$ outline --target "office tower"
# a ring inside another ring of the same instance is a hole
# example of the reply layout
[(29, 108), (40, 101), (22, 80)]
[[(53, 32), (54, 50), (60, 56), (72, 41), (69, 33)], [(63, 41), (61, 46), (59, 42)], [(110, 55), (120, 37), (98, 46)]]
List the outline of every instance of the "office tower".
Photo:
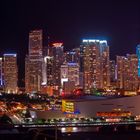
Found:
[(61, 85), (62, 87), (64, 82), (73, 81), (75, 86), (79, 86), (79, 74), (80, 76), (79, 68), (79, 64), (78, 63), (74, 63), (70, 62), (72, 63), (68, 63), (61, 65)]
[(127, 80), (125, 80), (127, 77), (128, 64), (127, 60), (128, 61), (126, 57), (124, 56), (118, 56), (116, 57), (117, 61), (116, 59), (117, 65), (117, 87), (121, 89), (125, 88), (124, 87), (124, 82)]
[(66, 64), (68, 65), (68, 79), (69, 81), (73, 81), (75, 84), (75, 86), (79, 86), (79, 64), (77, 63), (70, 63)]
[(126, 57), (122, 56), (117, 56), (117, 87), (121, 89), (127, 90), (131, 90), (135, 91), (137, 90), (139, 85), (138, 80), (138, 59), (136, 55), (134, 54), (127, 54), (127, 56)]
[(116, 82), (116, 64), (114, 60), (111, 60), (110, 63), (110, 84), (111, 86), (115, 86)]
[(43, 34), (42, 30), (33, 30), (35, 31), (31, 31), (29, 34), (29, 49), (28, 47), (29, 51), (29, 56), (42, 56), (43, 52), (42, 38), (42, 34)]
[(70, 94), (78, 85), (79, 87), (80, 82), (79, 79), (80, 81), (79, 75), (80, 77), (80, 68), (78, 63), (70, 62), (72, 63), (66, 63), (62, 65), (61, 66), (61, 86), (63, 89), (65, 93), (69, 93)]
[(138, 77), (140, 77), (140, 44), (138, 44), (136, 48), (136, 52), (138, 59)]
[(26, 56), (25, 65), (25, 82), (26, 92), (40, 92), (41, 88), (42, 78), (42, 64), (43, 58), (35, 58), (28, 56)]
[(65, 55), (65, 60), (67, 63), (72, 62), (81, 64), (80, 63), (80, 48), (76, 48), (71, 51), (66, 52)]
[(54, 81), (53, 79), (54, 86), (58, 87), (58, 89), (61, 85), (60, 72), (61, 65), (62, 65), (64, 61), (64, 57), (63, 46), (62, 47), (63, 43), (53, 43), (52, 49), (53, 59), (54, 57), (53, 66), (53, 75)]
[(60, 73), (61, 79), (61, 86), (63, 89), (64, 82), (68, 82), (68, 66), (66, 62), (65, 64), (61, 65), (61, 75)]
[(83, 62), (83, 66), (84, 88), (85, 92), (86, 92), (90, 93), (90, 89), (93, 88), (108, 88), (106, 87), (110, 86), (110, 80), (109, 63), (109, 47), (106, 40), (93, 40), (89, 39), (91, 40), (83, 40), (83, 42), (81, 46), (81, 53)]
[(136, 54), (127, 54), (127, 57), (129, 61), (129, 72), (128, 70), (129, 74), (129, 80), (128, 78), (129, 82), (128, 81), (129, 84), (129, 89), (132, 90), (136, 91), (139, 87), (138, 74), (138, 58)]
[(63, 87), (63, 82), (73, 81), (75, 84), (73, 85), (78, 86), (79, 84), (79, 74), (80, 76), (79, 68), (79, 64), (78, 63), (74, 63), (70, 62), (72, 63), (68, 63), (61, 65), (61, 84)]
[(44, 56), (45, 68), (44, 70), (46, 71), (43, 72), (44, 74), (43, 78), (44, 76), (44, 82), (46, 82), (46, 85), (49, 86), (53, 86), (54, 85), (53, 80), (54, 80), (53, 73), (54, 75), (53, 70), (53, 64), (54, 58), (50, 56), (46, 56), (45, 58)]
[(18, 92), (18, 88), (17, 81), (18, 83), (18, 78), (17, 74), (18, 76), (17, 63), (17, 55), (15, 54), (4, 54), (4, 63), (3, 61), (4, 65), (3, 63), (4, 76), (4, 80), (5, 92), (8, 93), (16, 93)]
[(3, 79), (4, 81), (3, 76), (4, 76), (3, 73), (3, 66), (2, 57), (0, 57), (0, 88), (2, 89), (4, 85), (3, 81), (4, 83)]
[(43, 54), (42, 56), (43, 52), (42, 39), (42, 30), (34, 30), (29, 33), (29, 55), (26, 56), (25, 63), (25, 84), (26, 92), (40, 92), (41, 88), (42, 79), (43, 73), (42, 75), (43, 61)]

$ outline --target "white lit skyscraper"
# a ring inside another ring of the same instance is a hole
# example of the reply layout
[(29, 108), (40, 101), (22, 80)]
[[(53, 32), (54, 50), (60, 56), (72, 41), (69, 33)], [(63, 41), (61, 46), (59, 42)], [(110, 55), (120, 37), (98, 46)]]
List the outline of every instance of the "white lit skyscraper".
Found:
[(109, 63), (109, 47), (106, 40), (94, 40), (88, 39), (90, 40), (85, 39), (87, 40), (83, 40), (83, 42), (81, 46), (83, 63), (83, 70), (84, 84), (84, 88), (85, 92), (90, 92), (90, 89), (93, 88), (105, 88), (109, 86), (110, 86), (110, 80)]
[(42, 35), (42, 30), (34, 30), (29, 33), (29, 55), (26, 56), (25, 65), (25, 84), (26, 92), (39, 92), (41, 91), (42, 75), (42, 70), (43, 66), (42, 68), (43, 62), (43, 52)]

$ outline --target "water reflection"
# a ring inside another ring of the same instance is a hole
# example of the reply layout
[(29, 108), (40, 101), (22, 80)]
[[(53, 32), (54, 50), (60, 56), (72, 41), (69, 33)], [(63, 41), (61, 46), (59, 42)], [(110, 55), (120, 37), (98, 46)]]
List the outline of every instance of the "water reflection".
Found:
[(91, 132), (89, 131), (94, 132), (92, 131), (97, 132), (97, 128), (95, 127), (96, 128), (92, 127), (83, 127), (85, 128), (81, 127), (64, 127), (60, 128), (61, 133), (66, 133), (79, 132)]

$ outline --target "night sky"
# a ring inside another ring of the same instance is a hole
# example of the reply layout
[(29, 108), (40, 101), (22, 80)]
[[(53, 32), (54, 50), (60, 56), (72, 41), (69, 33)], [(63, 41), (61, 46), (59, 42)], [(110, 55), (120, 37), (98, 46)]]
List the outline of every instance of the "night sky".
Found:
[(0, 2), (0, 55), (6, 52), (14, 52), (18, 53), (19, 76), (20, 80), (19, 83), (22, 84), (21, 80), (24, 76), (24, 58), (28, 51), (28, 34), (30, 30), (37, 29), (43, 29), (46, 36), (50, 36), (50, 41), (59, 41), (64, 42), (65, 49), (69, 50), (79, 45), (83, 38), (90, 38), (107, 39), (110, 47), (110, 53), (111, 59), (115, 59), (117, 55), (124, 55), (128, 53), (135, 53), (135, 48), (138, 43), (140, 43), (140, 2), (133, 0), (129, 2), (118, 1), (96, 0), (34, 0), (4, 0), (4, 2)]

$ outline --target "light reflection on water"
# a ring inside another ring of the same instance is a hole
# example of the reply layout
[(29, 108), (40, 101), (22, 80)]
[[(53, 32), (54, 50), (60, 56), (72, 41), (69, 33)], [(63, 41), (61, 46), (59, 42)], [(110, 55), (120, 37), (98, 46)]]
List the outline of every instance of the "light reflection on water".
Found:
[(63, 127), (59, 129), (61, 132), (62, 133), (66, 133), (79, 132), (90, 132), (88, 131), (94, 132), (92, 131), (97, 132), (98, 130), (98, 128), (96, 127)]

